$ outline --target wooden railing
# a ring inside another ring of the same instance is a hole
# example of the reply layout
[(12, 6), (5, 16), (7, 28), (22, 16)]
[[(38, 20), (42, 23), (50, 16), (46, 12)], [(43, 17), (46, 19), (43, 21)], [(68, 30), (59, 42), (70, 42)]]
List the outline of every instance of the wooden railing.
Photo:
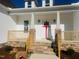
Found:
[(29, 35), (29, 32), (25, 33), (23, 32), (25, 31), (19, 30), (11, 30), (9, 31), (8, 32), (8, 41), (19, 41), (23, 42), (21, 41), (25, 42)]
[(64, 31), (62, 36), (65, 36), (61, 39), (64, 39), (64, 41), (79, 41), (79, 31)]

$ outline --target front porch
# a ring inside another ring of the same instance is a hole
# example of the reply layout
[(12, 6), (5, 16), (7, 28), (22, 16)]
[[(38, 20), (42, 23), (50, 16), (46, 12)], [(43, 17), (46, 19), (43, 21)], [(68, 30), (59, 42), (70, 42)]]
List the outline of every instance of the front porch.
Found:
[[(11, 30), (8, 32), (12, 32), (17, 33), (15, 32), (19, 33), (17, 32), (23, 32), (23, 30), (25, 34), (28, 38), (28, 33), (30, 29), (34, 29), (35, 31), (35, 40), (38, 40), (36, 41), (40, 40), (39, 41), (42, 40), (46, 39), (45, 35), (45, 31), (44, 22), (47, 21), (49, 22), (49, 26), (51, 27), (48, 27), (47, 32), (48, 35), (47, 36), (49, 39), (50, 37), (53, 42), (55, 39), (55, 30), (57, 29), (61, 29), (62, 33), (62, 38), (64, 38), (63, 35), (64, 35), (64, 31), (67, 31), (65, 32), (70, 31), (68, 32), (73, 31), (77, 31), (78, 33), (78, 11), (74, 10), (75, 11), (69, 11), (71, 10), (67, 11), (61, 11), (57, 12), (55, 11), (51, 12), (53, 11), (47, 12), (38, 12), (32, 13), (18, 14), (19, 13), (12, 15), (11, 16), (16, 23), (16, 27), (15, 30)], [(27, 21), (28, 23), (29, 24), (26, 23)]]
[[(74, 10), (76, 11), (65, 11), (49, 12), (44, 12), (38, 13), (40, 12), (33, 13), (19, 14), (11, 15), (14, 20), (15, 18), (16, 22), (16, 29), (14, 30), (10, 30), (8, 34), (8, 42), (14, 41), (16, 42), (16, 41), (20, 42), (24, 42), (28, 47), (28, 49), (31, 48), (33, 50), (34, 49), (35, 53), (38, 53), (39, 51), (43, 53), (43, 52), (42, 48), (40, 47), (38, 50), (36, 46), (37, 51), (36, 49), (35, 51), (34, 47), (34, 44), (38, 42), (41, 44), (43, 48), (46, 47), (44, 48), (48, 50), (45, 51), (44, 53), (49, 54), (51, 53), (47, 52), (46, 51), (49, 51), (49, 49), (46, 48), (50, 46), (51, 46), (52, 41), (54, 42), (56, 37), (55, 36), (56, 32), (54, 31), (57, 29), (61, 29), (61, 42), (62, 46), (61, 44), (58, 48), (62, 50), (63, 50), (67, 49), (66, 48), (65, 46), (64, 47), (63, 44), (65, 45), (67, 42), (69, 43), (68, 45), (69, 45), (67, 48), (70, 47), (71, 47), (70, 45), (70, 41), (71, 42), (79, 41), (78, 40), (78, 27), (75, 26), (78, 26), (78, 22), (77, 24), (78, 18), (77, 20), (78, 16), (78, 11)], [(49, 29), (48, 27), (48, 36), (46, 36), (52, 40), (47, 40), (45, 36), (45, 28), (42, 26), (44, 26), (44, 22), (47, 21), (48, 21), (50, 25), (50, 27)], [(28, 25), (24, 25), (24, 21), (28, 21), (29, 23)], [(26, 26), (26, 29), (28, 26), (28, 30), (25, 31), (24, 27)], [(13, 43), (15, 45), (11, 45), (16, 47), (17, 45), (17, 43)], [(22, 47), (22, 44), (18, 44), (18, 47)], [(31, 28), (33, 31), (30, 31)], [(77, 51), (78, 53), (78, 50), (74, 50)], [(76, 38), (74, 37), (75, 35), (76, 37)], [(38, 45), (40, 44), (35, 44)], [(47, 45), (45, 46), (42, 45)], [(74, 43), (71, 44), (72, 45)], [(65, 49), (63, 48), (65, 47)], [(23, 46), (24, 48), (24, 45)], [(50, 31), (49, 30), (50, 29)]]

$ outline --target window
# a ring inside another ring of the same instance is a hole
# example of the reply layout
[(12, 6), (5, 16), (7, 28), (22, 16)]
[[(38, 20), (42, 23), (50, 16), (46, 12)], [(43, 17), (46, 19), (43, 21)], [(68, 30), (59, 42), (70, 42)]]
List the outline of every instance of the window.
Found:
[(24, 22), (24, 32), (27, 32), (28, 30), (29, 21), (27, 20), (25, 21)]

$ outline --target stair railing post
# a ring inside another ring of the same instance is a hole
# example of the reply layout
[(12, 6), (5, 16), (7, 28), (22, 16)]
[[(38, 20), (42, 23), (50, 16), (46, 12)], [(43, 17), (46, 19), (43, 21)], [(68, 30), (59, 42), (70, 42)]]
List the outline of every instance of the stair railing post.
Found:
[(56, 37), (57, 40), (56, 40), (58, 51), (58, 55), (59, 59), (61, 59), (61, 30), (60, 29), (56, 29), (55, 31)]

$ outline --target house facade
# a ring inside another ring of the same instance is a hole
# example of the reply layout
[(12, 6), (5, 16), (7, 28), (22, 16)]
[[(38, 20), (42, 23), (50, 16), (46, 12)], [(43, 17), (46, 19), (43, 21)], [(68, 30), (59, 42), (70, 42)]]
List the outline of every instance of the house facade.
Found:
[[(17, 8), (11, 9), (13, 8), (5, 7), (4, 5), (0, 4), (0, 43), (6, 43), (7, 45), (9, 44), (10, 46), (17, 47), (23, 47), (23, 48), (27, 47), (26, 49), (26, 53), (29, 49), (32, 53), (32, 50), (35, 54), (36, 53), (40, 51), (42, 51), (42, 53), (52, 54), (50, 55), (57, 58), (56, 59), (58, 58), (54, 53), (53, 54), (50, 46), (52, 42), (54, 42), (57, 44), (58, 44), (56, 49), (59, 51), (57, 52), (59, 56), (60, 59), (60, 52), (61, 50), (69, 47), (73, 47), (74, 49), (79, 52), (78, 50), (76, 50), (76, 47), (78, 47), (78, 44), (77, 44), (79, 40), (78, 41), (79, 35), (79, 7), (78, 3), (73, 4), (69, 5), (63, 5), (57, 6), (53, 6), (53, 2), (51, 3), (52, 0), (47, 4), (46, 5), (45, 0), (42, 0), (42, 7), (36, 7), (35, 3), (33, 0), (31, 3), (31, 8), (27, 8), (30, 6), (28, 6), (28, 2), (25, 3), (25, 8)], [(72, 45), (74, 43), (72, 42), (76, 42), (76, 44)], [(56, 43), (56, 39), (57, 41), (57, 43)], [(48, 5), (50, 6), (47, 6)]]
[[(46, 4), (45, 5), (45, 0), (42, 1), (42, 4), (43, 2), (42, 7), (36, 7), (34, 1), (32, 1), (32, 5), (31, 8), (28, 8), (28, 2), (25, 3), (25, 8), (15, 8), (17, 9), (6, 8), (5, 6), (1, 5), (0, 6), (1, 8), (0, 9), (1, 13), (0, 11), (1, 15), (0, 16), (1, 20), (1, 24), (0, 22), (1, 26), (1, 30), (0, 32), (1, 32), (0, 36), (2, 37), (0, 37), (1, 41), (0, 42), (7, 42), (8, 40), (13, 41), (15, 40), (13, 39), (9, 39), (9, 34), (10, 36), (13, 35), (11, 36), (15, 35), (15, 34), (17, 35), (13, 37), (15, 37), (20, 38), (18, 37), (23, 38), (28, 37), (29, 33), (28, 33), (30, 29), (34, 29), (36, 34), (35, 35), (35, 40), (38, 41), (42, 40), (46, 40), (46, 28), (44, 27), (44, 23), (47, 21), (49, 23), (49, 27), (47, 29), (47, 38), (52, 39), (50, 40), (55, 41), (55, 29), (61, 29), (62, 33), (62, 37), (64, 40), (64, 31), (77, 31), (79, 30), (78, 21), (79, 21), (78, 18), (79, 11), (78, 10), (79, 6), (77, 5), (67, 5), (61, 6), (63, 5), (59, 6), (53, 6), (53, 3), (49, 3), (49, 6), (45, 6)], [(10, 32), (12, 31), (16, 33), (14, 34), (13, 33), (9, 33), (10, 30)], [(16, 40), (18, 41), (22, 40), (20, 39)], [(21, 32), (22, 33), (17, 33), (15, 32)], [(20, 36), (18, 36), (18, 34), (22, 35)], [(25, 41), (27, 40), (23, 39), (21, 39)], [(53, 0), (49, 0), (51, 1)]]

